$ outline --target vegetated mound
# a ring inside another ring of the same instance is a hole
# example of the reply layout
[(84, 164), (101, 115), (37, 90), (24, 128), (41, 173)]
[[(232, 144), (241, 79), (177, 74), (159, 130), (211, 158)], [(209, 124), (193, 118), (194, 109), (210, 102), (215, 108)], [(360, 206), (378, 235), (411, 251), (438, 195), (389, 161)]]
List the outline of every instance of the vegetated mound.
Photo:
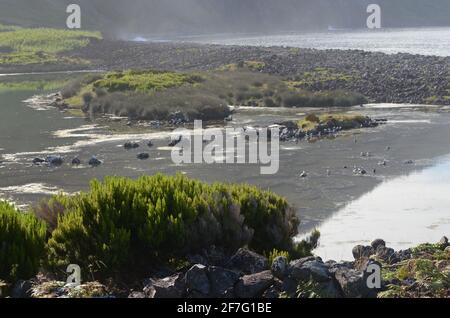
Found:
[(311, 113), (305, 117), (297, 123), (298, 127), (307, 132), (315, 130), (322, 127), (330, 127), (328, 128), (340, 127), (340, 130), (347, 130), (364, 127), (369, 127), (375, 123), (370, 117), (365, 116), (358, 114), (336, 113), (327, 113), (318, 115)]
[(44, 64), (88, 64), (89, 62), (85, 60), (63, 56), (60, 53), (69, 51), (87, 46), (93, 39), (101, 39), (101, 34), (97, 32), (42, 28), (22, 28), (14, 26), (6, 26), (0, 25), (0, 61), (0, 65), (21, 65)]
[(86, 113), (93, 114), (112, 114), (139, 120), (169, 120), (177, 113), (182, 113), (181, 123), (190, 122), (196, 119), (209, 120), (222, 120), (231, 114), (227, 105), (279, 107), (305, 107), (350, 106), (362, 104), (367, 101), (362, 95), (344, 91), (331, 91), (311, 92), (302, 88), (297, 88), (280, 77), (258, 72), (259, 63), (255, 61), (248, 61), (240, 65), (230, 65), (215, 71), (196, 73), (183, 73), (168, 71), (158, 71), (152, 70), (138, 71), (130, 70), (86, 77), (82, 80), (75, 81), (66, 86), (61, 93), (67, 107), (80, 108)]

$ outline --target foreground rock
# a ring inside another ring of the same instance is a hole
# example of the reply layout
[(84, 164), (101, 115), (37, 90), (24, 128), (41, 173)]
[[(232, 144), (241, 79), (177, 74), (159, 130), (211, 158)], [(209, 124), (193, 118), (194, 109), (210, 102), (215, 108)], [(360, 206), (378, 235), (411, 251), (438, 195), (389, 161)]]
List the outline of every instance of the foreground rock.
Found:
[[(363, 298), (386, 297), (450, 297), (450, 246), (447, 238), (443, 237), (437, 244), (422, 244), (415, 248), (399, 251), (389, 248), (383, 239), (374, 240), (369, 246), (359, 245), (353, 249), (354, 260), (338, 262), (331, 260), (325, 262), (319, 257), (312, 256), (290, 261), (284, 256), (275, 257), (271, 265), (265, 257), (244, 248), (239, 249), (234, 255), (228, 256), (221, 251), (213, 248), (199, 255), (190, 257), (192, 264), (182, 270), (167, 276), (158, 276), (133, 285), (142, 285), (141, 289), (127, 290), (117, 293), (117, 287), (109, 287), (97, 282), (90, 282), (76, 286), (57, 281), (39, 279), (28, 281), (19, 281), (12, 285), (7, 295), (19, 298), (33, 297), (42, 298), (124, 297), (135, 298), (277, 298), (281, 297), (304, 298)], [(379, 286), (373, 275), (373, 268), (380, 269)], [(2, 290), (7, 290), (8, 285), (4, 285)], [(170, 272), (169, 268), (163, 272)]]

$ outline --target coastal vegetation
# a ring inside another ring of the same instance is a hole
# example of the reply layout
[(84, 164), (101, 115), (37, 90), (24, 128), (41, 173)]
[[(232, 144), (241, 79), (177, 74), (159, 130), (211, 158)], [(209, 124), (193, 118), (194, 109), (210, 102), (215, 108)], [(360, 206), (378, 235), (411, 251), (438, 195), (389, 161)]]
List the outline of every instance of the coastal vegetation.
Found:
[(40, 221), (31, 213), (21, 213), (15, 208), (8, 203), (0, 202), (0, 279), (13, 281), (19, 279), (27, 279), (36, 274), (40, 266), (44, 255), (44, 251), (46, 236), (46, 226), (44, 222)]
[(231, 254), (241, 247), (247, 246), (257, 252), (295, 257), (311, 255), (312, 246), (293, 243), (299, 223), (294, 211), (285, 199), (275, 194), (248, 185), (208, 184), (179, 175), (172, 177), (157, 175), (141, 177), (137, 180), (110, 176), (102, 182), (92, 181), (90, 191), (72, 196), (58, 195), (38, 205), (27, 213), (20, 212), (6, 203), (0, 203), (0, 239), (4, 244), (0, 250), (0, 278), (10, 282), (20, 278), (26, 279), (36, 274), (41, 267), (55, 272), (64, 271), (68, 264), (79, 264), (82, 268), (89, 269), (90, 277), (103, 278), (113, 276), (128, 277), (130, 268), (137, 274), (159, 266), (174, 266), (184, 261), (186, 257), (214, 247), (220, 248)]
[(87, 46), (92, 39), (101, 39), (101, 34), (97, 32), (41, 28), (24, 28), (12, 26), (6, 26), (2, 25), (0, 28), (0, 65), (19, 65), (68, 63), (83, 64), (87, 64), (88, 61), (81, 59), (67, 57), (60, 54), (69, 51)]
[[(450, 269), (448, 263), (450, 259), (450, 247), (445, 243), (439, 243), (433, 244), (427, 243), (418, 246), (412, 249), (412, 258), (393, 265), (385, 265), (384, 270), (384, 279), (387, 283), (387, 290), (379, 294), (379, 298), (400, 298), (423, 297), (448, 297), (450, 286)], [(413, 281), (415, 284), (408, 283)]]
[(228, 105), (264, 107), (304, 107), (349, 106), (358, 105), (368, 101), (361, 95), (341, 90), (314, 92), (294, 87), (281, 77), (261, 73), (256, 70), (264, 66), (258, 62), (252, 61), (224, 69), (207, 72), (179, 72), (150, 70), (144, 71), (135, 71), (131, 70), (92, 76), (72, 82), (61, 91), (66, 107), (82, 109), (88, 114), (113, 114), (117, 116), (126, 116), (132, 119), (157, 120), (166, 120), (174, 113), (179, 112), (183, 113), (183, 122), (188, 122), (195, 119), (212, 120), (222, 120), (229, 115)]

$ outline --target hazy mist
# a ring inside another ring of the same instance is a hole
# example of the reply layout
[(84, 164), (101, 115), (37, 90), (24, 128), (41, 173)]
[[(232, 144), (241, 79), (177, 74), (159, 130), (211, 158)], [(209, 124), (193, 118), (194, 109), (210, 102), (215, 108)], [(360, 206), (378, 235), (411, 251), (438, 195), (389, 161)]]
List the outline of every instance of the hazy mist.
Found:
[(110, 36), (119, 37), (161, 35), (185, 35), (240, 32), (238, 33), (255, 32), (265, 33), (270, 32), (316, 30), (325, 30), (329, 26), (340, 28), (363, 28), (367, 17), (366, 8), (369, 3), (379, 3), (383, 10), (383, 27), (436, 26), (450, 26), (450, 0), (444, 0), (243, 0), (64, 0), (0, 0), (0, 23), (30, 26), (43, 26), (64, 27), (66, 18), (65, 7), (70, 3), (79, 3), (82, 8), (83, 28), (99, 29)]

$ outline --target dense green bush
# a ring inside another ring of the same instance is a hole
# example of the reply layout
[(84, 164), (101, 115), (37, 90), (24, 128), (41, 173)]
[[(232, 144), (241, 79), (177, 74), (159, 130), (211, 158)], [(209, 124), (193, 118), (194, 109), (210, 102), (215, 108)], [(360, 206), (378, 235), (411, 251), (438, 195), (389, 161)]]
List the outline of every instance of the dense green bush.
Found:
[(29, 213), (21, 213), (9, 204), (4, 202), (0, 202), (0, 279), (12, 281), (19, 279), (28, 279), (36, 273), (39, 267), (45, 251), (46, 229), (45, 223), (41, 222), (33, 215)]
[(141, 268), (157, 263), (163, 263), (174, 258), (179, 259), (188, 254), (198, 252), (213, 245), (222, 247), (231, 252), (246, 245), (258, 252), (272, 251), (274, 248), (288, 251), (292, 249), (292, 238), (297, 232), (298, 220), (286, 200), (274, 194), (246, 185), (207, 184), (179, 175), (175, 177), (157, 175), (150, 177), (146, 176), (134, 181), (126, 178), (110, 177), (103, 182), (93, 181), (89, 192), (79, 194), (64, 202), (67, 210), (59, 219), (58, 224), (48, 243), (49, 261), (52, 266), (65, 266), (70, 263), (76, 263), (95, 272), (111, 274), (129, 268)]

